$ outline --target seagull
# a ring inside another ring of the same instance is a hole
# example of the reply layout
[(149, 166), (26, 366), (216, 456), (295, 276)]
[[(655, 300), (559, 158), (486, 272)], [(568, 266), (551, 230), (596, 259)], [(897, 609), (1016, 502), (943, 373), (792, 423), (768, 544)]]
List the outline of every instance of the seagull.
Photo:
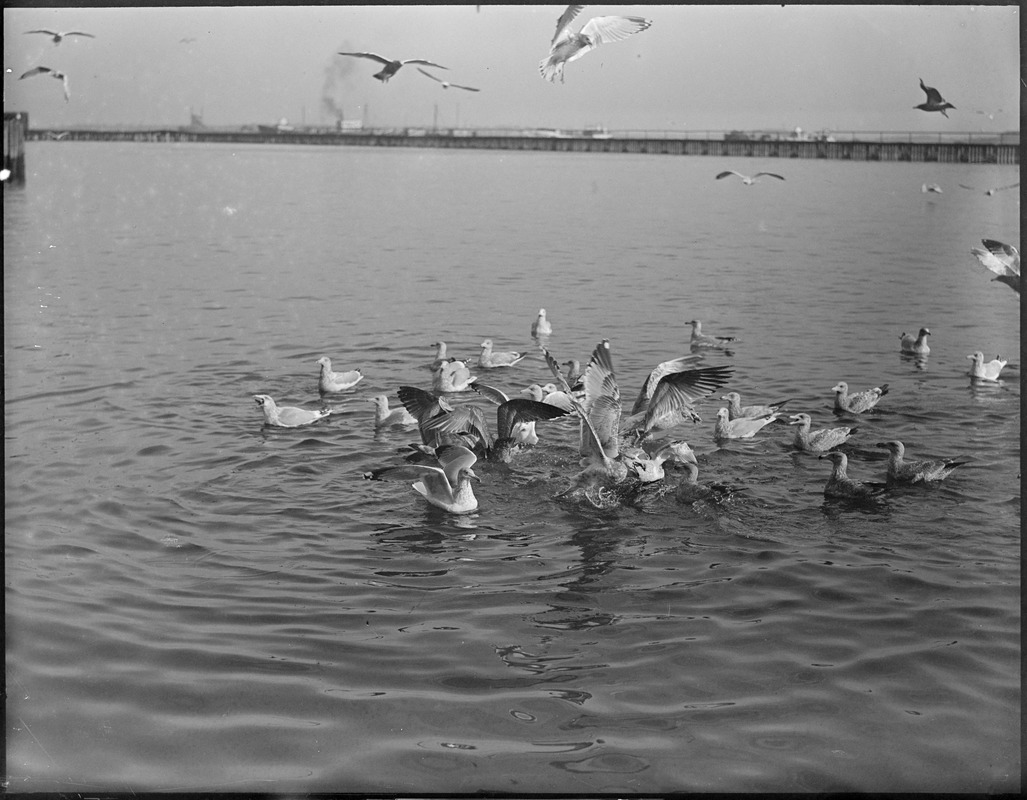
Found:
[(331, 409), (311, 410), (289, 406), (277, 406), (274, 400), (269, 395), (253, 395), (254, 399), (261, 407), (266, 425), (278, 427), (297, 427), (313, 423), (331, 414)]
[(872, 498), (886, 491), (886, 484), (875, 482), (862, 482), (847, 476), (847, 455), (839, 451), (832, 451), (820, 455), (819, 459), (828, 458), (833, 462), (832, 473), (826, 484), (824, 491), (825, 497), (836, 499), (846, 499), (855, 500)]
[(479, 93), (480, 89), (472, 87), (455, 84), (442, 80), (430, 73), (418, 67), (418, 71), (424, 75), (441, 84), (444, 89), (452, 88), (456, 88)]
[(539, 441), (535, 428), (535, 422), (553, 419), (567, 415), (568, 411), (555, 405), (532, 399), (520, 398), (511, 398), (497, 388), (480, 383), (475, 383), (473, 389), (484, 397), (497, 404), (497, 432), (496, 443), (500, 443), (504, 440), (512, 440), (520, 444), (536, 445)]
[(477, 376), (473, 376), (464, 361), (454, 360), (443, 362), (438, 370), (434, 371), (432, 386), (435, 392), (459, 392), (468, 391), (473, 383), (477, 380)]
[(454, 514), (471, 513), (479, 507), (469, 480), (480, 480), (471, 468), (478, 458), (471, 450), (460, 445), (444, 445), (436, 450), (439, 466), (412, 464), (381, 468), (364, 473), (363, 478), (371, 480), (416, 480), (411, 486), (432, 505)]
[(901, 352), (908, 354), (927, 355), (931, 352), (925, 337), (931, 334), (928, 328), (920, 328), (917, 337), (904, 332), (900, 336), (900, 344)]
[(851, 395), (848, 394), (848, 386), (846, 382), (842, 381), (831, 388), (835, 393), (834, 408), (836, 412), (845, 411), (852, 413), (862, 413), (874, 407), (888, 391), (888, 384)]
[(67, 103), (70, 99), (70, 89), (67, 75), (60, 71), (44, 66), (39, 66), (25, 72), (20, 76), (19, 80), (36, 75), (43, 74), (47, 74), (56, 79), (62, 81), (65, 99)]
[(391, 60), (375, 53), (365, 52), (349, 53), (351, 52), (339, 52), (338, 55), (366, 58), (376, 61), (384, 65), (383, 69), (372, 76), (386, 84), (398, 71), (401, 67), (407, 64), (419, 64), (447, 70), (448, 68), (423, 59)]
[(993, 280), (1004, 283), (1020, 294), (1020, 256), (1016, 247), (994, 240), (982, 239), (985, 249), (977, 248), (972, 248), (971, 252), (982, 265), (997, 275)]
[(331, 362), (328, 357), (322, 357), (316, 362), (321, 368), (318, 383), (319, 393), (327, 393), (340, 392), (353, 387), (364, 377), (359, 369), (345, 372), (333, 372)]
[(936, 183), (930, 183), (932, 184), (923, 183), (921, 189), (922, 193), (943, 193), (942, 188)]
[(692, 331), (690, 339), (690, 349), (694, 352), (699, 349), (703, 348), (720, 349), (726, 349), (730, 347), (732, 343), (737, 341), (735, 337), (729, 337), (706, 335), (702, 333), (700, 320), (695, 319), (686, 323), (692, 325)]
[(739, 393), (735, 392), (730, 392), (719, 399), (728, 401), (729, 419), (733, 420), (740, 417), (749, 418), (759, 418), (768, 416), (780, 410), (789, 400), (782, 401), (778, 403), (766, 405), (753, 405), (744, 407), (740, 406), (741, 400)]
[(751, 438), (761, 429), (779, 418), (780, 413), (774, 413), (770, 416), (756, 419), (752, 418), (740, 417), (733, 420), (729, 419), (729, 412), (727, 408), (720, 408), (717, 413), (717, 420), (714, 431), (715, 440)]
[(682, 440), (674, 440), (663, 445), (648, 458), (635, 458), (631, 465), (641, 483), (649, 483), (662, 480), (665, 476), (664, 463), (671, 460), (683, 463), (697, 464), (695, 454), (691, 447)]
[(581, 370), (580, 361), (573, 359), (564, 362), (564, 366), (568, 367), (566, 377), (566, 381), (572, 389), (580, 382), (581, 374)]
[(548, 57), (542, 60), (539, 65), (540, 73), (545, 80), (554, 82), (558, 76), (563, 83), (565, 64), (578, 59), (602, 44), (619, 41), (649, 28), (652, 21), (636, 16), (604, 16), (591, 18), (577, 34), (570, 31), (570, 24), (585, 6), (581, 5), (570, 5), (559, 18)]
[(478, 361), (478, 366), (484, 369), (488, 369), (513, 366), (525, 358), (527, 354), (511, 351), (502, 352), (500, 351), (493, 351), (493, 343), (491, 339), (484, 339), (481, 344), (481, 350)]
[(24, 32), (27, 34), (44, 34), (50, 36), (55, 45), (59, 45), (64, 38), (70, 36), (83, 36), (89, 38), (97, 38), (92, 34), (79, 31), (58, 32), (46, 29), (38, 29)]
[(545, 308), (540, 308), (536, 320), (532, 323), (531, 330), (531, 337), (536, 338), (552, 335), (552, 327), (546, 316), (546, 312)]
[(981, 190), (964, 184), (959, 184), (960, 187), (972, 191), (983, 191), (984, 194), (988, 196), (993, 196), (998, 192), (1018, 187), (1020, 184), (1018, 182), (1013, 184)]
[(771, 177), (782, 180), (786, 179), (779, 174), (767, 172), (759, 172), (752, 176), (748, 176), (733, 170), (728, 170), (720, 173), (715, 178), (719, 180), (734, 175), (740, 177), (744, 185), (752, 185), (757, 182), (757, 179), (762, 176)]
[(973, 360), (970, 371), (971, 379), (997, 382), (1001, 371), (1009, 361), (1001, 359), (997, 355), (995, 360), (985, 363), (983, 354), (980, 350), (966, 357)]
[(940, 111), (945, 118), (949, 118), (945, 110), (951, 107), (954, 111), (956, 107), (944, 100), (938, 90), (934, 88), (926, 86), (921, 77), (920, 82), (920, 86), (926, 94), (927, 98), (925, 102), (913, 107), (927, 112)]
[(374, 403), (375, 409), (374, 426), (376, 430), (394, 426), (409, 426), (416, 425), (418, 421), (403, 407), (390, 410), (388, 398), (383, 394), (369, 398), (369, 402)]
[(890, 454), (888, 459), (887, 472), (888, 483), (895, 483), (900, 482), (911, 483), (938, 481), (942, 480), (958, 467), (964, 465), (969, 462), (950, 459), (938, 460), (904, 461), (904, 444), (899, 441), (878, 442), (877, 447), (888, 449)]
[(677, 486), (674, 494), (677, 501), (683, 504), (693, 504), (700, 501), (707, 500), (719, 501), (727, 498), (735, 489), (724, 484), (698, 483), (698, 463), (688, 461), (682, 463), (686, 471), (686, 475)]
[(809, 414), (799, 413), (789, 417), (791, 425), (799, 425), (794, 441), (795, 448), (804, 452), (823, 453), (845, 442), (852, 434), (856, 432), (857, 428), (844, 427), (828, 428), (811, 431), (811, 418)]
[(543, 385), (535, 383), (521, 390), (520, 394), (524, 395), (535, 401), (547, 403), (563, 409), (570, 414), (575, 411), (573, 395), (558, 390), (554, 383)]

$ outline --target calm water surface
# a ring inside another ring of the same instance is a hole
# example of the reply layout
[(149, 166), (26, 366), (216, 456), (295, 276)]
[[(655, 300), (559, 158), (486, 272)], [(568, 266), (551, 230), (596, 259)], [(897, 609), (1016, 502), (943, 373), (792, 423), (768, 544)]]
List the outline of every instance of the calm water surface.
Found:
[[(1020, 777), (1020, 302), (968, 254), (983, 236), (1019, 244), (1019, 198), (963, 192), (956, 184), (1003, 185), (1019, 178), (1015, 167), (270, 146), (30, 143), (28, 185), (4, 188), (7, 781), (15, 791), (211, 790), (403, 792), (1016, 791)], [(681, 507), (671, 500), (604, 511), (556, 495), (576, 465), (576, 426), (568, 420), (539, 425), (542, 443), (507, 466), (480, 465), (479, 512), (455, 518), (430, 507), (405, 484), (362, 481), (363, 471), (398, 461), (410, 432), (373, 433), (371, 396), (407, 384), (429, 387), (434, 340), (473, 360), (483, 337), (532, 355), (514, 369), (481, 377), (511, 393), (549, 376), (528, 335), (540, 305), (553, 320), (552, 352), (581, 360), (608, 337), (624, 395), (633, 395), (652, 365), (687, 352), (690, 319), (740, 340), (733, 354), (708, 359), (735, 366), (732, 387), (751, 403), (782, 399), (829, 426), (833, 384), (892, 387), (846, 447), (856, 478), (883, 478), (882, 439), (902, 439), (912, 458), (962, 456), (972, 461), (940, 485), (897, 492), (871, 509), (824, 503), (827, 463), (789, 451), (794, 429), (775, 424), (749, 442), (713, 443), (716, 398), (699, 407), (704, 422), (675, 431), (698, 451), (702, 477), (746, 487), (724, 506)], [(366, 374), (358, 387), (329, 401), (337, 414), (308, 429), (266, 430), (252, 394), (317, 408), (317, 357)], [(976, 350), (1010, 359), (999, 385), (971, 386), (966, 355)], [(899, 356), (900, 332), (932, 329), (926, 363)], [(788, 180), (747, 186), (713, 177), (725, 169), (780, 171)], [(940, 182), (944, 195), (921, 195), (922, 182)]]

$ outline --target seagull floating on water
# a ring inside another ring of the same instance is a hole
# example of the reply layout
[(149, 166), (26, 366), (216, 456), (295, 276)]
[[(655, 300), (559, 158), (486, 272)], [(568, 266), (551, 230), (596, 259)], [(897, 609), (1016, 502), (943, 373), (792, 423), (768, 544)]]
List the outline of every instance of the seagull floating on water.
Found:
[(364, 377), (359, 369), (343, 372), (333, 372), (331, 361), (328, 357), (322, 357), (316, 362), (321, 368), (318, 383), (319, 392), (323, 394), (340, 392), (353, 387)]
[(436, 450), (439, 466), (412, 464), (381, 468), (364, 473), (363, 478), (371, 480), (415, 480), (411, 487), (420, 494), (431, 504), (451, 513), (460, 514), (474, 512), (479, 506), (470, 483), (471, 479), (480, 480), (471, 467), (478, 459), (471, 450), (460, 445), (444, 445)]
[(478, 367), (485, 369), (489, 369), (512, 366), (518, 363), (527, 356), (519, 352), (511, 351), (493, 351), (493, 343), (491, 339), (484, 339), (481, 344), (481, 350), (478, 361)]
[(804, 452), (817, 453), (823, 453), (845, 442), (858, 429), (853, 427), (842, 427), (819, 429), (811, 432), (811, 418), (809, 414), (800, 413), (788, 417), (792, 420), (791, 425), (799, 425), (794, 441), (795, 448)]
[(949, 118), (945, 110), (950, 108), (954, 110), (956, 107), (943, 99), (940, 93), (937, 89), (926, 86), (921, 77), (920, 82), (920, 87), (926, 94), (926, 100), (924, 103), (914, 106), (914, 108), (929, 112), (940, 111), (944, 117)]
[(972, 191), (983, 191), (984, 194), (988, 196), (992, 196), (999, 192), (1018, 187), (1020, 184), (1018, 182), (1013, 184), (985, 189), (983, 190), (963, 184), (959, 184), (960, 187)]
[(785, 400), (778, 403), (766, 405), (753, 405), (742, 407), (739, 393), (735, 392), (730, 392), (719, 399), (728, 401), (729, 419), (744, 418), (759, 418), (768, 416), (780, 410), (790, 400)]
[(693, 352), (699, 349), (728, 349), (737, 339), (731, 336), (717, 336), (702, 334), (701, 320), (695, 319), (686, 323), (692, 326), (692, 330), (690, 340), (690, 347)]
[(937, 481), (942, 480), (958, 467), (964, 465), (969, 462), (950, 459), (910, 461), (904, 461), (904, 444), (900, 441), (877, 442), (877, 447), (888, 449), (889, 453), (887, 469), (888, 483), (915, 483)]
[(603, 16), (590, 19), (577, 34), (570, 31), (570, 24), (585, 6), (581, 5), (570, 5), (559, 18), (548, 57), (542, 60), (539, 65), (540, 73), (545, 80), (554, 82), (558, 76), (563, 83), (565, 64), (578, 59), (602, 44), (623, 40), (650, 27), (652, 21), (636, 16)]
[(254, 395), (254, 400), (261, 407), (266, 425), (278, 427), (297, 427), (310, 424), (330, 415), (331, 409), (310, 410), (291, 406), (277, 406), (274, 400), (269, 395)]
[(733, 170), (728, 170), (720, 173), (715, 178), (719, 180), (733, 175), (740, 177), (744, 185), (752, 185), (759, 181), (757, 179), (763, 176), (772, 177), (783, 181), (786, 179), (779, 174), (767, 172), (757, 172), (754, 176), (749, 176)]
[(572, 414), (575, 410), (573, 395), (559, 390), (555, 385), (551, 383), (544, 386), (534, 383), (521, 390), (521, 393), (536, 401), (551, 404), (563, 409)]
[(473, 383), (477, 380), (477, 376), (473, 376), (464, 361), (454, 359), (443, 363), (433, 374), (433, 390), (439, 392), (459, 392), (468, 391)]
[(755, 418), (740, 417), (733, 420), (729, 419), (729, 412), (727, 408), (720, 408), (717, 413), (717, 420), (714, 431), (715, 440), (751, 438), (765, 426), (779, 419), (779, 413), (774, 413), (767, 417)]
[(930, 348), (926, 341), (926, 337), (931, 334), (928, 328), (920, 328), (918, 334), (915, 336), (903, 332), (900, 336), (900, 348), (902, 353), (922, 355), (928, 355), (930, 352)]
[(536, 338), (552, 335), (552, 327), (546, 316), (546, 312), (545, 308), (540, 308), (536, 320), (532, 323), (531, 330), (531, 337)]
[(989, 362), (985, 363), (983, 352), (977, 351), (966, 358), (974, 360), (969, 373), (972, 379), (985, 381), (998, 382), (1001, 371), (1007, 364), (1008, 360), (1001, 360), (999, 356)]
[(703, 501), (719, 501), (727, 499), (736, 489), (728, 485), (716, 483), (699, 483), (698, 478), (699, 468), (697, 462), (682, 462), (686, 471), (686, 475), (675, 489), (674, 495), (677, 502), (688, 505)]
[(383, 69), (372, 76), (386, 84), (398, 71), (401, 67), (407, 64), (419, 64), (436, 68), (444, 69), (448, 68), (426, 60), (420, 59), (393, 60), (374, 53), (366, 52), (338, 52), (339, 55), (371, 59), (384, 65)]
[(44, 34), (50, 36), (54, 44), (57, 45), (65, 38), (69, 36), (81, 36), (89, 38), (97, 38), (92, 34), (79, 31), (58, 32), (46, 29), (38, 29), (24, 32), (27, 34)]
[(997, 275), (993, 280), (1004, 283), (1020, 294), (1020, 256), (1016, 247), (995, 240), (983, 239), (984, 249), (974, 247), (970, 250), (982, 265)]
[(847, 382), (841, 381), (832, 388), (835, 393), (834, 405), (835, 411), (845, 411), (851, 413), (862, 413), (873, 408), (888, 391), (888, 384), (850, 395), (848, 391)]
[(825, 497), (836, 499), (848, 499), (853, 500), (868, 499), (881, 494), (887, 489), (886, 484), (878, 482), (862, 482), (847, 476), (847, 455), (839, 451), (832, 451), (819, 455), (820, 459), (829, 458), (833, 463), (832, 474), (828, 480), (824, 490)]
[(375, 406), (374, 426), (376, 430), (394, 426), (409, 426), (416, 425), (418, 421), (403, 407), (390, 410), (387, 396), (383, 394), (368, 398)]
[(20, 76), (19, 80), (37, 75), (46, 74), (58, 80), (62, 81), (63, 89), (66, 102), (70, 101), (70, 90), (68, 76), (63, 72), (44, 66), (39, 66), (25, 72)]
[(418, 66), (418, 71), (422, 74), (441, 84), (443, 89), (456, 88), (478, 93), (481, 89), (452, 83), (441, 79), (419, 67)]

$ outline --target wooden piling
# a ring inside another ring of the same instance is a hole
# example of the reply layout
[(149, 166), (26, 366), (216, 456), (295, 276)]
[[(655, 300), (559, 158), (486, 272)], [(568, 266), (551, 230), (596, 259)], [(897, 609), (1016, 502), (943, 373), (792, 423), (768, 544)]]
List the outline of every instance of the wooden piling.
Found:
[(3, 129), (3, 169), (10, 170), (10, 175), (7, 180), (12, 182), (23, 183), (25, 179), (25, 144), (27, 137), (29, 122), (28, 114), (24, 112), (4, 112)]

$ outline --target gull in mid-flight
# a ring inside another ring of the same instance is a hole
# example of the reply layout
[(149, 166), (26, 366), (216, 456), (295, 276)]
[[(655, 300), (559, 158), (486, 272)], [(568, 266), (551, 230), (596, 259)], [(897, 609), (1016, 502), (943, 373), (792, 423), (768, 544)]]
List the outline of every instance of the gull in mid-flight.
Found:
[(444, 80), (442, 80), (418, 66), (418, 71), (424, 75), (441, 84), (444, 89), (452, 88), (456, 88), (479, 93), (480, 89), (472, 87), (455, 84)]
[(24, 32), (27, 34), (44, 34), (50, 36), (54, 44), (57, 45), (66, 37), (71, 36), (82, 36), (90, 38), (97, 38), (92, 34), (79, 31), (58, 32), (46, 29), (38, 29)]
[(999, 187), (988, 188), (984, 190), (980, 190), (975, 187), (971, 187), (964, 184), (959, 184), (960, 187), (966, 189), (974, 191), (983, 191), (984, 194), (988, 196), (993, 196), (998, 192), (1018, 187), (1020, 185), (1018, 181), (1017, 183)]
[(426, 60), (420, 59), (393, 60), (374, 53), (366, 52), (340, 52), (337, 54), (346, 56), (366, 58), (376, 61), (384, 65), (383, 69), (372, 76), (385, 83), (398, 72), (401, 67), (407, 64), (418, 64), (443, 69), (448, 69), (448, 68)]
[(767, 176), (782, 180), (786, 179), (778, 174), (767, 172), (759, 172), (752, 176), (748, 176), (733, 170), (720, 172), (715, 178), (719, 180), (734, 175), (740, 177), (745, 185), (752, 185), (757, 182), (757, 179), (762, 176)]
[(48, 67), (40, 66), (29, 70), (22, 74), (19, 79), (24, 79), (35, 75), (46, 74), (58, 80), (62, 80), (64, 94), (66, 102), (70, 100), (70, 91), (68, 79), (66, 74)]
[(650, 27), (652, 21), (636, 16), (604, 16), (591, 18), (576, 34), (570, 30), (570, 24), (585, 6), (571, 4), (558, 19), (556, 31), (551, 43), (551, 49), (548, 57), (542, 60), (539, 66), (542, 78), (554, 83), (557, 77), (564, 81), (564, 64), (580, 58), (601, 44), (619, 41)]
[(971, 252), (982, 265), (996, 274), (995, 280), (1006, 284), (1019, 294), (1020, 290), (1020, 256), (1016, 247), (995, 240), (983, 239), (984, 249), (975, 247), (971, 248)]
[(956, 107), (943, 99), (940, 93), (937, 89), (926, 86), (921, 77), (920, 82), (920, 86), (927, 95), (926, 101), (913, 107), (927, 112), (940, 111), (945, 118), (949, 118), (945, 110), (951, 107), (954, 111)]

